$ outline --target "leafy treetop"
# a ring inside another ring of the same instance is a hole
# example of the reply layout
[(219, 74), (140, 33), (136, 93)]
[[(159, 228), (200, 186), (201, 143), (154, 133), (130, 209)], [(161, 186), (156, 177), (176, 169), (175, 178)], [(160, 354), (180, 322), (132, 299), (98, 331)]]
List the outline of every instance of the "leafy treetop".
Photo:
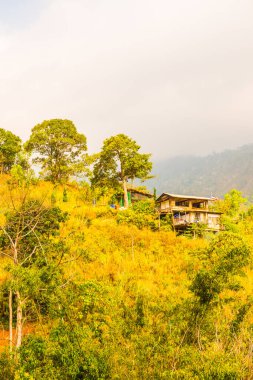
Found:
[(8, 173), (11, 169), (15, 162), (16, 157), (17, 155), (21, 150), (21, 139), (17, 136), (12, 133), (12, 132), (4, 130), (5, 129), (0, 128), (0, 159), (1, 173)]
[(126, 208), (128, 206), (127, 189), (127, 181), (137, 178), (144, 180), (147, 179), (152, 168), (152, 164), (150, 161), (150, 154), (143, 154), (139, 153), (140, 146), (131, 138), (123, 134), (119, 134), (105, 140), (100, 154), (94, 166), (92, 183), (114, 187), (119, 182), (122, 184), (124, 192), (124, 203)]
[(50, 120), (47, 120), (37, 125), (32, 129), (32, 133), (29, 140), (26, 142), (25, 147), (28, 152), (36, 153), (39, 155), (33, 159), (33, 162), (41, 165), (45, 173), (45, 177), (55, 183), (60, 183), (65, 181), (72, 175), (76, 174), (84, 169), (84, 165), (82, 165), (82, 156), (87, 149), (86, 138), (83, 134), (78, 133), (76, 128), (72, 121), (60, 119), (54, 119)]

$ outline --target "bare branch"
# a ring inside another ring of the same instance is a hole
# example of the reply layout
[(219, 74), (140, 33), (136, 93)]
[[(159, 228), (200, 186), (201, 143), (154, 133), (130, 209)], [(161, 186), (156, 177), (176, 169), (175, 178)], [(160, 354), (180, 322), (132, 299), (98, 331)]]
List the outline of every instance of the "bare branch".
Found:
[(10, 242), (12, 247), (14, 248), (15, 246), (15, 244), (10, 235), (6, 230), (5, 228), (1, 226), (0, 228), (1, 228), (4, 233), (8, 238)]
[(37, 247), (36, 245), (30, 255), (26, 257), (24, 261), (20, 264), (21, 266), (30, 258), (31, 258), (34, 253), (35, 253)]
[(2, 252), (0, 252), (0, 255), (3, 255), (8, 257), (12, 259), (13, 259), (13, 256), (9, 254)]

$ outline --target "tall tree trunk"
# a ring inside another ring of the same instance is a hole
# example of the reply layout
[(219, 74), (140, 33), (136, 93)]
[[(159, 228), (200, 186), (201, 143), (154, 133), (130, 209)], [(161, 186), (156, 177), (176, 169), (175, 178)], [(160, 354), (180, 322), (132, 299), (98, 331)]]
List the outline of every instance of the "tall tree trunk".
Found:
[(127, 208), (129, 207), (128, 197), (127, 190), (127, 183), (125, 179), (123, 179), (123, 183), (124, 199), (124, 207)]
[(10, 352), (12, 352), (13, 338), (13, 316), (12, 299), (12, 291), (10, 288), (9, 293), (9, 346)]
[(21, 346), (22, 338), (22, 303), (19, 291), (16, 291), (17, 303), (17, 333), (16, 348), (18, 348)]

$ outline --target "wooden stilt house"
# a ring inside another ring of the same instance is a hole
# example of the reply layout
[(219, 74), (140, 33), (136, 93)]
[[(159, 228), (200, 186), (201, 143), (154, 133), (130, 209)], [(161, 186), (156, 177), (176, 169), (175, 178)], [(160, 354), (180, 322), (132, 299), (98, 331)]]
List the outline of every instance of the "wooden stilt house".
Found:
[(218, 199), (214, 198), (203, 197), (186, 195), (181, 195), (166, 193), (162, 193), (156, 201), (160, 215), (163, 216), (169, 214), (171, 215), (173, 224), (176, 231), (183, 230), (190, 226), (194, 223), (201, 223), (206, 226), (206, 230), (217, 232), (221, 229), (220, 219), (221, 213), (212, 211), (210, 209), (210, 205)]

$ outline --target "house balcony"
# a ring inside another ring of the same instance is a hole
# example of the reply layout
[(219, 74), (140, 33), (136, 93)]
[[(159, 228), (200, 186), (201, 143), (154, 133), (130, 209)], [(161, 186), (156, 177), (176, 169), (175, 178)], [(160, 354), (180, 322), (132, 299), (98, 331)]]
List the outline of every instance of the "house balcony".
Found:
[(207, 207), (205, 208), (187, 207), (178, 206), (175, 206), (171, 207), (159, 207), (158, 210), (161, 213), (181, 212), (183, 213), (186, 212), (197, 212), (201, 213), (201, 212), (205, 213), (209, 211)]
[(198, 220), (190, 221), (188, 219), (182, 218), (173, 218), (173, 223), (175, 228), (180, 229), (185, 229), (190, 226), (194, 224), (202, 223), (206, 225), (206, 228), (204, 229), (211, 231), (218, 231), (222, 229), (220, 225), (221, 224), (214, 223), (210, 223), (210, 221), (209, 221), (206, 223), (202, 221), (202, 222)]
[(183, 218), (175, 218), (173, 219), (174, 225), (175, 226), (186, 226), (190, 224), (191, 223), (187, 220)]

